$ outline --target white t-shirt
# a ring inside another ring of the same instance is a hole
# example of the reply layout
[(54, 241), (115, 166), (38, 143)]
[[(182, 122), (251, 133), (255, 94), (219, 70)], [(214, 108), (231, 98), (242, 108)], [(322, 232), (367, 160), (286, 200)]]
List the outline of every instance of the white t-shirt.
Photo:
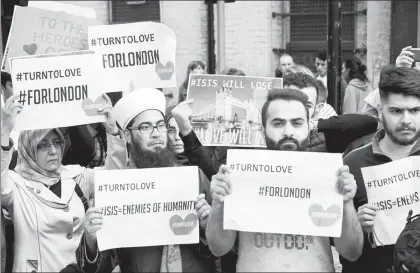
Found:
[(318, 75), (317, 80), (320, 80), (324, 85), (326, 89), (327, 87), (327, 75), (323, 76), (324, 77), (319, 76)]
[(329, 238), (325, 237), (306, 236), (298, 235), (271, 234), (244, 232), (239, 232), (239, 244), (238, 253), (237, 272), (335, 272), (334, 263)]

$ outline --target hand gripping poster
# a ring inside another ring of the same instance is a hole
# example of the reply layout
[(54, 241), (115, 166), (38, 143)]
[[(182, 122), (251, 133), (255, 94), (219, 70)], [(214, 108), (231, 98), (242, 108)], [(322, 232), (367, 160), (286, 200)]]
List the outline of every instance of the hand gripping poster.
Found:
[(194, 131), (204, 146), (225, 146), (248, 147), (265, 147), (265, 141), (262, 132), (262, 122), (261, 111), (266, 99), (268, 91), (274, 88), (279, 89), (283, 88), (283, 82), (281, 78), (256, 77), (240, 76), (212, 75), (190, 75), (187, 99), (194, 101), (190, 106), (193, 112), (192, 119), (192, 125)]

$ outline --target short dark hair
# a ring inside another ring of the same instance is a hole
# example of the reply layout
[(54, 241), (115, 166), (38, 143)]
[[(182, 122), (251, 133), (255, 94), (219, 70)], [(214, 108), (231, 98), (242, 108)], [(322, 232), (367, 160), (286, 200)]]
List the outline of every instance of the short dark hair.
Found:
[(223, 75), (227, 75), (242, 76), (246, 76), (244, 72), (241, 70), (234, 68), (228, 68), (224, 70), (219, 74)]
[(283, 74), (280, 68), (276, 68), (275, 71), (275, 77), (278, 78), (282, 78), (283, 76)]
[(378, 84), (381, 99), (387, 99), (390, 94), (401, 94), (405, 96), (414, 96), (420, 99), (420, 72), (414, 68), (398, 67), (387, 67), (382, 70), (380, 77), (379, 86)]
[(318, 52), (316, 56), (316, 58), (321, 59), (319, 60), (326, 61), (327, 59), (327, 54), (326, 50), (322, 50)]
[(11, 74), (10, 74), (6, 72), (2, 71), (1, 74), (1, 85), (4, 87), (6, 87), (7, 82), (10, 82), (8, 81), (12, 82)]
[(316, 89), (317, 97), (317, 102), (319, 101), (320, 85), (317, 80), (309, 75), (306, 74), (301, 72), (295, 73), (290, 72), (283, 76), (283, 83), (284, 87), (290, 86), (293, 85), (299, 88), (302, 88), (313, 87)]
[(306, 94), (298, 90), (294, 89), (275, 89), (269, 91), (267, 97), (267, 99), (262, 108), (262, 112), (261, 114), (262, 120), (262, 124), (265, 129), (266, 125), (267, 119), (267, 114), (268, 108), (271, 103), (272, 102), (277, 100), (292, 101), (297, 101), (302, 103), (306, 111), (306, 116), (309, 121), (309, 110), (307, 105), (308, 97)]
[(349, 71), (349, 78), (350, 80), (357, 79), (361, 81), (368, 82), (369, 82), (369, 80), (366, 75), (366, 71), (367, 69), (366, 65), (364, 65), (360, 59), (354, 56), (350, 59), (345, 61), (345, 66)]

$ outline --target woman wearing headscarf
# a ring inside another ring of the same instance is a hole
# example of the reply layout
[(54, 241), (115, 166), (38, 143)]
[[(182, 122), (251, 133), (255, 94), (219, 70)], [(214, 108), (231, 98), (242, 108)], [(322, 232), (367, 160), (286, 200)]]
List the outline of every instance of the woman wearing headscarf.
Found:
[[(59, 129), (44, 129), (42, 130), (22, 131), (19, 137), (18, 156), (17, 166), (14, 171), (9, 171), (6, 164), (1, 164), (1, 197), (2, 205), (8, 209), (14, 224), (15, 240), (15, 246), (13, 272), (58, 272), (68, 265), (76, 262), (75, 252), (83, 232), (82, 222), (88, 206), (88, 199), (94, 198), (94, 171), (76, 165), (64, 167), (61, 163), (65, 140)], [(105, 168), (111, 168), (122, 167), (120, 162), (125, 163), (126, 154), (125, 141), (119, 138), (116, 123), (111, 114), (112, 107), (109, 98), (104, 95), (107, 102), (98, 112), (107, 116), (106, 126), (108, 134), (108, 156)], [(18, 94), (7, 100), (3, 113), (3, 121), (1, 132), (2, 163), (10, 159), (14, 142), (10, 139), (10, 133), (14, 127), (16, 117), (23, 107), (17, 101)]]

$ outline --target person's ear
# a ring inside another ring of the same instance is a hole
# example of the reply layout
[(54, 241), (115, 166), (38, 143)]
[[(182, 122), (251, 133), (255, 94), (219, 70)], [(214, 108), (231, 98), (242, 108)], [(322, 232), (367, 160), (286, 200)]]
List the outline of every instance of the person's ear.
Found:
[(130, 131), (127, 129), (126, 129), (123, 131), (123, 135), (128, 144), (130, 144), (130, 146), (132, 142), (131, 135)]
[(378, 118), (381, 123), (383, 122), (383, 116), (382, 118), (383, 111), (383, 107), (380, 103), (377, 107), (378, 114)]

